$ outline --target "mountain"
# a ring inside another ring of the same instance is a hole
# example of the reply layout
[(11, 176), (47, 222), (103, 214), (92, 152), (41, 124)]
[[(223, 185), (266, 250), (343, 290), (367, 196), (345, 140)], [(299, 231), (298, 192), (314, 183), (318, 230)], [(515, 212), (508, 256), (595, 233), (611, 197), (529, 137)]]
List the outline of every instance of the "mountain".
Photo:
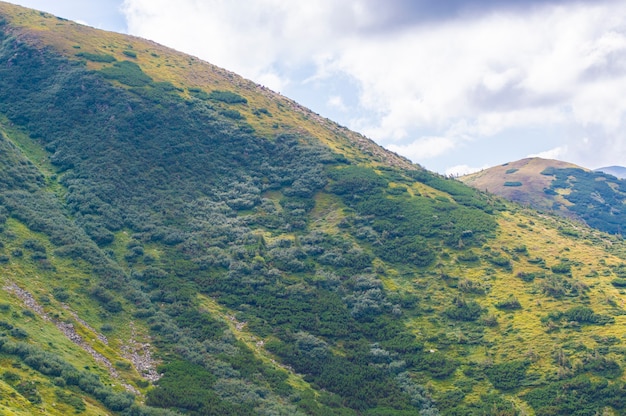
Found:
[(611, 166), (607, 167), (604, 167), (596, 169), (595, 170), (595, 171), (604, 173), (609, 174), (621, 179), (625, 179), (626, 177), (626, 168), (621, 166)]
[(509, 200), (541, 210), (555, 213), (562, 216), (583, 221), (590, 226), (609, 233), (621, 234), (626, 221), (626, 182), (617, 178), (611, 174), (598, 171), (593, 171), (565, 162), (536, 158), (528, 158), (494, 167), (458, 178), (463, 182), (475, 188), (501, 196)]
[(146, 40), (93, 29), (37, 11), (0, 3), (0, 274), (4, 291), (0, 291), (0, 411), (7, 414), (242, 415), (351, 415), (620, 414), (626, 410), (626, 385), (623, 379), (625, 326), (626, 248), (622, 239), (568, 220), (520, 206), (427, 171), (282, 96), (227, 71)]

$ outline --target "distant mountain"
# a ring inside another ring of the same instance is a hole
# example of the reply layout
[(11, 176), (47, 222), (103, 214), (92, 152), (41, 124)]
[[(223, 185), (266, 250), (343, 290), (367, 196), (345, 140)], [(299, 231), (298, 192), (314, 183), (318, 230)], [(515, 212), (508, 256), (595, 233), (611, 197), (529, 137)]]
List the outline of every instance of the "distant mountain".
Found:
[(478, 189), (498, 195), (515, 202), (541, 210), (553, 212), (566, 217), (579, 219), (591, 226), (610, 233), (621, 234), (626, 226), (626, 182), (615, 178), (613, 174), (590, 170), (567, 162), (537, 158), (528, 158), (487, 169), (459, 178), (463, 182)]
[(595, 171), (604, 173), (609, 174), (621, 179), (626, 179), (626, 167), (618, 166), (610, 166), (608, 167), (604, 167), (596, 169), (595, 170)]
[[(626, 408), (626, 304), (626, 245), (622, 239), (572, 221), (519, 206), (476, 189), (428, 171), (280, 95), (224, 69), (143, 39), (94, 29), (52, 15), (0, 2), (0, 415), (235, 416), (372, 416), (625, 414)], [(490, 180), (504, 190), (536, 189), (525, 204), (552, 197), (545, 209), (593, 205), (598, 215), (619, 215), (620, 184), (615, 179), (554, 161), (532, 160), (505, 166)]]

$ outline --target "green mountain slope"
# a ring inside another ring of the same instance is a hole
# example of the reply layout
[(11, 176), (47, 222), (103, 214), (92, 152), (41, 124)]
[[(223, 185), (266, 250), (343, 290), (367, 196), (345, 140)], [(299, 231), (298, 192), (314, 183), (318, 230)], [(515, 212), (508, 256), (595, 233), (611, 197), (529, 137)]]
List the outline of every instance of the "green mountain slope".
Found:
[(7, 414), (249, 415), (584, 414), (625, 411), (623, 289), (626, 285), (626, 251), (621, 239), (503, 201), (427, 171), (272, 92), (221, 69), (147, 41), (92, 29), (35, 11), (0, 3), (0, 281), (4, 290), (0, 292), (0, 409)]
[(597, 229), (614, 234), (621, 234), (626, 222), (626, 182), (606, 173), (590, 170), (565, 162), (535, 158), (530, 158), (494, 167), (472, 174), (461, 177), (461, 181), (478, 189), (487, 191), (513, 201), (544, 211), (549, 211), (566, 217), (580, 220)]

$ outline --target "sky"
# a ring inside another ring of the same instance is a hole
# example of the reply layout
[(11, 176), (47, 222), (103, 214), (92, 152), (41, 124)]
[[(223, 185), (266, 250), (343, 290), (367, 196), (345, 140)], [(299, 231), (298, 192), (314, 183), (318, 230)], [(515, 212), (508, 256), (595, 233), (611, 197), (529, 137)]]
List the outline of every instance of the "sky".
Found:
[(291, 98), (318, 113), (371, 138), (379, 144), (431, 170), (448, 175), (462, 174), (532, 156), (564, 160), (592, 169), (612, 165), (626, 165), (626, 0), (313, 0), (29, 0), (12, 0), (8, 2), (41, 10), (94, 27), (143, 37), (198, 57), (239, 74)]

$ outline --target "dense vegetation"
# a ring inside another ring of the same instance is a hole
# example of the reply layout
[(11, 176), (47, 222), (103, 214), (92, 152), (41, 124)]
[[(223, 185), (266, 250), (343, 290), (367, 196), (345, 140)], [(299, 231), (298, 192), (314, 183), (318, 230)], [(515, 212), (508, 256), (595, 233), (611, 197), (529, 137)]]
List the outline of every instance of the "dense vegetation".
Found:
[[(355, 415), (518, 414), (525, 408), (540, 414), (589, 414), (624, 409), (623, 309), (619, 299), (626, 277), (621, 241), (529, 212), (512, 214), (504, 203), (456, 182), (416, 167), (405, 169), (379, 161), (355, 147), (327, 146), (330, 130), (300, 128), (312, 118), (264, 100), (236, 82), (196, 86), (181, 84), (146, 65), (145, 55), (172, 68), (175, 55), (166, 57), (127, 37), (104, 48), (93, 48), (93, 36), (72, 37), (66, 54), (29, 41), (8, 21), (18, 15), (9, 15), (0, 24), (0, 261), (5, 291), (0, 299), (1, 396), (26, 411), (93, 413), (106, 411), (131, 415)], [(63, 33), (64, 22), (41, 13), (28, 18)], [(148, 350), (157, 356), (149, 369), (135, 356)]]
[(547, 169), (541, 174), (555, 177), (549, 188), (544, 191), (556, 193), (560, 189), (567, 189), (571, 191), (563, 197), (573, 205), (568, 208), (591, 226), (613, 234), (622, 234), (622, 228), (626, 221), (626, 211), (623, 207), (626, 202), (626, 181), (618, 179), (612, 175), (594, 171), (589, 171), (569, 168), (571, 169)]

